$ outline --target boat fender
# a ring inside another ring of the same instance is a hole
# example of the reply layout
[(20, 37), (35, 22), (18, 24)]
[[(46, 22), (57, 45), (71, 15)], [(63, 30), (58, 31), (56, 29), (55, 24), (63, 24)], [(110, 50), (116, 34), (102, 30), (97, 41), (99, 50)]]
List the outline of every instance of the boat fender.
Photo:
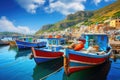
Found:
[(84, 48), (84, 44), (85, 43), (81, 42), (77, 44), (76, 44), (74, 48), (74, 50), (78, 51)]
[(48, 38), (53, 38), (53, 36), (51, 35), (49, 35)]
[(61, 36), (60, 35), (56, 35), (55, 38), (61, 38)]

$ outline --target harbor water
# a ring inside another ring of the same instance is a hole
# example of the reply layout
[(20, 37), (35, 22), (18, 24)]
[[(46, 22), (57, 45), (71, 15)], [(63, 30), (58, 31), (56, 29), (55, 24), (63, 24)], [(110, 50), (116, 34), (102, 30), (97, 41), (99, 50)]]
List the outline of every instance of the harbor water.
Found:
[(66, 75), (64, 72), (63, 63), (63, 59), (58, 59), (48, 62), (37, 65), (36, 64), (34, 60), (35, 59), (29, 59), (29, 55), (31, 54), (31, 50), (25, 50), (17, 51), (17, 49), (16, 47), (4, 46), (0, 46), (0, 80), (120, 80), (120, 59), (117, 59), (115, 63), (111, 58), (108, 62), (105, 62), (104, 64), (88, 69), (76, 72), (69, 75)]

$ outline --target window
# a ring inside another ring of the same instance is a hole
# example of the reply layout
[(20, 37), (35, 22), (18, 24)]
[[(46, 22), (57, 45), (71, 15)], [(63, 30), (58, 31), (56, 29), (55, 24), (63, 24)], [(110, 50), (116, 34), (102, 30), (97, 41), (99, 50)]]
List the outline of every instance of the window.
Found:
[(64, 40), (61, 40), (60, 43), (60, 45), (63, 45), (64, 44)]
[(53, 44), (52, 43), (51, 39), (50, 41), (49, 39), (49, 45)]
[(53, 45), (57, 44), (56, 43), (56, 40), (53, 40)]

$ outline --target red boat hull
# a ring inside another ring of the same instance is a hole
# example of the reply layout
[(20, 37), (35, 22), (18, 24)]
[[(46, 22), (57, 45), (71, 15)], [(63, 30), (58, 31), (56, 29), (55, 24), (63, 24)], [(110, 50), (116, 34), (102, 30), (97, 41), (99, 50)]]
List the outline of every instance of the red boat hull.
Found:
[(103, 58), (96, 58), (92, 57), (80, 56), (72, 54), (70, 54), (69, 57), (70, 61), (74, 61), (75, 63), (75, 61), (79, 63), (81, 63), (93, 65), (101, 64), (101, 63), (105, 62), (106, 58), (107, 57)]
[[(64, 66), (66, 74), (68, 74), (78, 71), (90, 68), (103, 63), (108, 59), (108, 57), (98, 58), (90, 57), (86, 56), (82, 56), (73, 54), (69, 54), (68, 60), (65, 60), (65, 57), (64, 60), (68, 62), (65, 62)], [(67, 63), (67, 67), (66, 65)]]
[(57, 52), (47, 51), (39, 50), (32, 48), (32, 50), (34, 57), (35, 61), (37, 64), (51, 60), (59, 58), (63, 56), (63, 53), (61, 52)]

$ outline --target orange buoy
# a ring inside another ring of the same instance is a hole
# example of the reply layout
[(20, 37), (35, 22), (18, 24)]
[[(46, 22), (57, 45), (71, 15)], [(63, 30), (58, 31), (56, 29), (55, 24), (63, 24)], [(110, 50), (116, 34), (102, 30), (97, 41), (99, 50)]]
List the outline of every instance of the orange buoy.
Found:
[(60, 35), (56, 35), (55, 38), (61, 38), (61, 36)]
[(78, 51), (84, 48), (84, 43), (82, 42), (80, 43), (75, 45), (74, 50)]
[(50, 35), (49, 34), (48, 38), (52, 38), (54, 36)]

